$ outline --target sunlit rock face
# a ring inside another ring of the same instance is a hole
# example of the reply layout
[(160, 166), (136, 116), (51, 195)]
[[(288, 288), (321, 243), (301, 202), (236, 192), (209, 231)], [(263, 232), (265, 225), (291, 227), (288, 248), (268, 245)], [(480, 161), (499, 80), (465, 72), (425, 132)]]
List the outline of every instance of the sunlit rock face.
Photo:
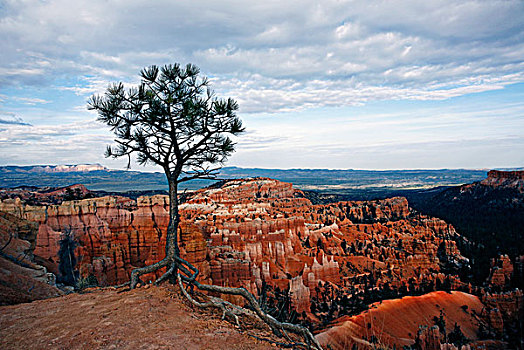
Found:
[(136, 202), (123, 197), (104, 197), (91, 199), (64, 202), (59, 205), (36, 206), (22, 205), (19, 201), (5, 200), (0, 205), (1, 209), (17, 213), (22, 218), (39, 223), (34, 254), (44, 259), (49, 267), (54, 273), (58, 273), (58, 253), (63, 233), (70, 232), (79, 244), (75, 252), (79, 261), (78, 266), (82, 276), (94, 275), (102, 286), (128, 280), (130, 269), (141, 264), (153, 263), (164, 256), (162, 241), (168, 221), (165, 197), (155, 197), (141, 198)]
[[(366, 291), (432, 288), (448, 279), (448, 283), (459, 285), (460, 281), (441, 272), (442, 258), (458, 266), (469, 263), (460, 254), (452, 238), (458, 236), (453, 227), (441, 220), (413, 214), (405, 198), (399, 197), (382, 200), (360, 202), (354, 201), (315, 206), (290, 184), (266, 178), (227, 181), (214, 187), (195, 191), (180, 207), (181, 222), (179, 236), (181, 255), (200, 269), (199, 278), (203, 281), (221, 285), (242, 286), (258, 295), (263, 284), (287, 293), (294, 308), (314, 319), (325, 311), (332, 319), (345, 310), (331, 307), (342, 299), (363, 295)], [(71, 231), (79, 245), (75, 252), (79, 261), (79, 269), (82, 276), (94, 275), (101, 286), (126, 282), (133, 268), (153, 263), (164, 257), (166, 232), (169, 221), (169, 199), (158, 195), (135, 200), (116, 196), (63, 202), (59, 205), (32, 206), (10, 199), (0, 202), (0, 209), (39, 224), (34, 253), (47, 261), (51, 269), (57, 273), (59, 242), (64, 232)], [(161, 270), (155, 275), (144, 276), (151, 280), (161, 275)]]
[(514, 188), (520, 191), (521, 193), (524, 192), (524, 171), (502, 171), (492, 170), (488, 172), (488, 177), (480, 182), (483, 185), (494, 187)]
[(514, 271), (514, 267), (508, 255), (501, 255), (496, 259), (492, 259), (491, 266), (490, 274), (488, 278), (488, 282), (490, 287), (494, 287), (501, 290), (508, 286), (511, 279)]
[(374, 304), (366, 311), (354, 316), (345, 316), (336, 320), (331, 327), (320, 333), (316, 336), (321, 344), (332, 349), (367, 349), (374, 348), (378, 344), (387, 349), (409, 347), (413, 346), (418, 343), (417, 349), (441, 349), (440, 344), (446, 341), (433, 320), (443, 315), (448, 328), (456, 324), (461, 327), (463, 334), (472, 341), (478, 340), (477, 330), (478, 326), (477, 315), (481, 314), (484, 307), (478, 297), (462, 292), (454, 292), (450, 293), (439, 291), (419, 296), (410, 296), (399, 299), (387, 300)]
[(489, 312), (495, 312), (497, 315), (497, 319), (500, 315), (504, 320), (511, 322), (521, 320), (524, 316), (524, 310), (523, 306), (524, 300), (523, 291), (516, 289), (502, 293), (487, 293), (483, 295), (482, 300)]

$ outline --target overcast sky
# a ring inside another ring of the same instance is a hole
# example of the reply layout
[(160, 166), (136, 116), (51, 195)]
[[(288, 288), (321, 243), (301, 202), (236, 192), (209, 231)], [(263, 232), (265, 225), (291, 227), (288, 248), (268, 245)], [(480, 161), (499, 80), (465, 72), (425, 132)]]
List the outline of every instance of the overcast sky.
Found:
[(86, 101), (91, 94), (103, 92), (110, 82), (137, 83), (140, 69), (151, 64), (194, 63), (210, 78), (218, 96), (236, 98), (240, 105), (239, 113), (248, 131), (238, 141), (237, 151), (227, 165), (273, 168), (340, 168), (375, 169), (524, 167), (524, 1), (433, 1), (304, 1), (140, 1), (0, 0), (0, 165), (101, 163), (111, 168), (122, 168), (125, 162), (105, 159), (102, 153), (113, 138), (107, 127), (97, 122), (95, 114), (86, 110)]

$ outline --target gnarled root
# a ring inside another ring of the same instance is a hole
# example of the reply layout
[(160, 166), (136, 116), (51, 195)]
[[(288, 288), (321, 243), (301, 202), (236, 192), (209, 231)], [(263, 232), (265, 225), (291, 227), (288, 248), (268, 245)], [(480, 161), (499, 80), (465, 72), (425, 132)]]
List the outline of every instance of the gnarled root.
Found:
[[(168, 265), (170, 261), (166, 258), (165, 258), (154, 264), (147, 266), (135, 269), (131, 272), (130, 289), (134, 289), (140, 280), (140, 276), (144, 274), (151, 273), (155, 271)], [(163, 275), (161, 278), (164, 277)]]
[[(300, 325), (278, 321), (273, 317), (262, 310), (259, 304), (254, 296), (244, 288), (225, 287), (213, 285), (202, 284), (195, 280), (198, 273), (198, 269), (183, 259), (177, 257), (176, 260), (179, 265), (179, 270), (187, 276), (177, 273), (177, 278), (183, 294), (195, 305), (201, 307), (214, 307), (222, 309), (223, 313), (223, 317), (228, 315), (238, 323), (238, 315), (243, 314), (254, 314), (271, 328), (274, 334), (280, 337), (285, 337), (291, 341), (291, 339), (286, 332), (294, 333), (304, 339), (304, 343), (297, 342), (293, 342), (293, 346), (299, 346), (321, 350), (322, 348), (316, 339), (307, 328)], [(205, 303), (201, 303), (193, 299), (187, 292), (184, 287), (182, 282), (196, 287), (201, 290), (215, 293), (241, 296), (246, 300), (253, 311), (245, 309), (227, 302), (220, 298), (214, 297), (210, 297), (209, 301)]]
[[(134, 289), (139, 281), (139, 276), (170, 265), (168, 269), (154, 284), (159, 284), (175, 274), (181, 291), (186, 298), (194, 305), (202, 308), (213, 307), (221, 310), (223, 320), (227, 316), (239, 327), (239, 320), (238, 316), (243, 315), (256, 316), (271, 328), (275, 335), (286, 338), (289, 342), (287, 346), (321, 350), (323, 349), (311, 332), (307, 328), (300, 325), (289, 323), (279, 321), (272, 316), (263, 311), (255, 297), (244, 288), (223, 287), (222, 286), (202, 284), (196, 280), (199, 270), (191, 264), (178, 256), (175, 256), (174, 261), (166, 258), (152, 265), (133, 270), (131, 274), (130, 288)], [(188, 292), (185, 285), (198, 288), (200, 290), (215, 293), (242, 296), (247, 302), (251, 310), (235, 305), (220, 298), (212, 296), (207, 296), (208, 300), (204, 302), (197, 301)], [(288, 334), (288, 332), (297, 335), (303, 339), (303, 342), (295, 342)]]
[(218, 308), (222, 310), (222, 319), (225, 319), (226, 315), (233, 319), (236, 325), (240, 326), (239, 322), (238, 315), (244, 313), (244, 310), (240, 310), (240, 307), (227, 302), (219, 298), (209, 297), (209, 301), (205, 302), (200, 302), (194, 299), (187, 291), (185, 287), (180, 274), (177, 275), (178, 284), (183, 295), (194, 305), (201, 308), (212, 307)]

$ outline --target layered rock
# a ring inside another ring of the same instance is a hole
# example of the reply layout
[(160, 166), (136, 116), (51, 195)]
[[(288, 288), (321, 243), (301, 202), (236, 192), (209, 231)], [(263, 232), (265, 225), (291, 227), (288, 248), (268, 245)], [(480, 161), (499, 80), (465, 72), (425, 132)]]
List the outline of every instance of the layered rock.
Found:
[(33, 222), (21, 219), (13, 215), (0, 211), (0, 305), (4, 305), (25, 302), (61, 295), (63, 293), (55, 287), (55, 275), (48, 272), (46, 268), (36, 263), (33, 257), (32, 252), (34, 248), (37, 234), (38, 226)]
[(0, 205), (2, 209), (10, 211), (25, 219), (39, 223), (38, 232), (34, 254), (44, 259), (53, 272), (58, 273), (58, 253), (63, 232), (70, 231), (79, 244), (75, 252), (79, 262), (79, 268), (82, 276), (94, 275), (100, 284), (115, 284), (129, 279), (129, 272), (133, 267), (152, 263), (162, 258), (164, 253), (163, 248), (165, 241), (165, 230), (168, 220), (168, 215), (165, 198), (154, 197), (140, 198), (137, 202), (121, 197), (107, 197), (65, 202), (59, 205), (36, 206), (24, 205), (16, 200), (5, 200)]
[(488, 279), (488, 282), (491, 287), (496, 287), (499, 289), (504, 289), (509, 283), (512, 277), (514, 269), (513, 265), (508, 255), (501, 255), (496, 259), (492, 259), (490, 275)]
[(415, 340), (415, 344), (421, 349), (428, 350), (441, 350), (441, 337), (440, 331), (438, 326), (426, 327), (428, 326), (423, 326), (418, 330), (417, 336)]
[[(190, 194), (180, 208), (181, 223), (179, 237), (182, 256), (200, 268), (200, 280), (220, 285), (243, 286), (257, 295), (264, 283), (276, 291), (286, 291), (291, 302), (299, 313), (306, 312), (312, 320), (331, 319), (347, 313), (375, 290), (385, 289), (395, 294), (418, 290), (433, 290), (446, 282), (451, 286), (460, 286), (460, 281), (441, 272), (442, 259), (461, 265), (469, 263), (460, 254), (453, 239), (458, 236), (453, 227), (441, 220), (413, 214), (404, 197), (364, 202), (353, 201), (315, 206), (290, 184), (264, 178), (243, 180), (233, 180)], [(81, 276), (94, 276), (101, 285), (115, 284), (127, 281), (133, 268), (153, 263), (163, 258), (167, 225), (169, 201), (165, 195), (132, 199), (114, 196), (68, 201), (55, 205), (28, 205), (17, 199), (7, 199), (0, 202), (0, 209), (39, 224), (34, 253), (44, 259), (52, 270), (57, 272), (59, 243), (64, 232), (71, 232), (79, 244), (75, 251)], [(346, 299), (352, 301), (342, 308), (336, 304)], [(152, 280), (159, 275), (160, 271), (144, 278)]]
[(486, 179), (481, 181), (481, 184), (493, 187), (501, 187), (514, 188), (520, 191), (521, 193), (524, 192), (524, 171), (504, 171), (490, 170)]
[[(460, 292), (433, 292), (422, 296), (406, 297), (399, 299), (387, 300), (372, 305), (369, 310), (352, 317), (345, 316), (337, 320), (332, 327), (316, 336), (320, 343), (333, 349), (370, 349), (379, 344), (386, 348), (410, 346), (414, 345), (417, 338), (421, 349), (440, 349), (441, 340), (443, 341), (434, 320), (444, 315), (443, 319), (448, 328), (455, 324), (459, 325), (465, 336), (471, 340), (478, 340), (475, 315), (480, 314), (484, 306), (476, 296)], [(418, 332), (421, 325), (423, 330)]]
[(22, 200), (27, 204), (36, 204), (40, 205), (47, 204), (59, 204), (65, 200), (70, 200), (90, 198), (100, 196), (95, 193), (90, 191), (82, 184), (77, 184), (59, 188), (47, 187), (42, 188), (28, 187), (20, 187), (12, 189), (0, 189), (0, 199), (4, 200), (7, 199), (15, 199), (17, 198)]
[(490, 313), (489, 318), (491, 321), (491, 313), (496, 314), (496, 320), (497, 328), (502, 332), (502, 327), (504, 320), (507, 322), (514, 322), (520, 320), (524, 317), (524, 299), (523, 292), (517, 289), (511, 291), (500, 293), (487, 293), (482, 296), (482, 300), (486, 307), (486, 312)]

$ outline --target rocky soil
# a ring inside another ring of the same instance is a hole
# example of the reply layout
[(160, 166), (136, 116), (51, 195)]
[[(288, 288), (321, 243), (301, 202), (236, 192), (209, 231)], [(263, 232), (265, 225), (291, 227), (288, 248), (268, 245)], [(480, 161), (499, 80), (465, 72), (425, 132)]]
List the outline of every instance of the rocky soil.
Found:
[(247, 334), (255, 334), (265, 337), (271, 335), (257, 328), (245, 329), (238, 329), (229, 323), (220, 319), (220, 314), (191, 309), (173, 287), (146, 287), (120, 293), (113, 289), (93, 290), (85, 294), (71, 294), (66, 296), (16, 305), (0, 307), (0, 349), (9, 349), (239, 349), (263, 349), (276, 348), (269, 343), (252, 338)]

